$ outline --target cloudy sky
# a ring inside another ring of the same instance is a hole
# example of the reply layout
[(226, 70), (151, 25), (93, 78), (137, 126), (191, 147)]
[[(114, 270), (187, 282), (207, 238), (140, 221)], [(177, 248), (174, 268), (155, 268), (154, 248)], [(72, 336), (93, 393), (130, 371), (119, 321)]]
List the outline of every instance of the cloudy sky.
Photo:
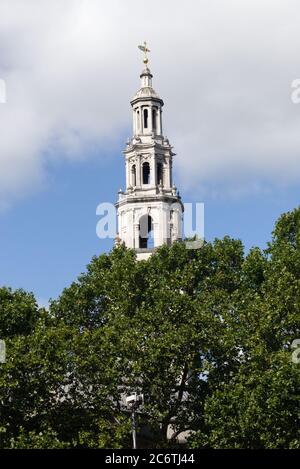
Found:
[(137, 45), (146, 39), (151, 50), (150, 67), (154, 76), (154, 87), (164, 100), (164, 130), (176, 151), (175, 178), (184, 200), (206, 202), (206, 235), (209, 239), (227, 234), (243, 239), (247, 248), (253, 245), (265, 246), (275, 221), (280, 213), (299, 205), (300, 153), (300, 106), (291, 101), (292, 82), (300, 76), (300, 5), (298, 0), (151, 0), (0, 0), (0, 79), (6, 83), (7, 103), (0, 106), (0, 283), (33, 290), (42, 301), (57, 294), (82, 271), (92, 255), (111, 248), (111, 244), (97, 239), (95, 233), (97, 203), (115, 200), (117, 190), (124, 185), (122, 151), (127, 137), (131, 136), (131, 116), (129, 102), (139, 86), (139, 75), (142, 65)]

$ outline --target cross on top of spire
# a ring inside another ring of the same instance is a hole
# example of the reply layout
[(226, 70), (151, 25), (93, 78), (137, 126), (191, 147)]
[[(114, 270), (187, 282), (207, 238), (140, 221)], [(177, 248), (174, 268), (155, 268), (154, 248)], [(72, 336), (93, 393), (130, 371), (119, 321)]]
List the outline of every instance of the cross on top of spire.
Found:
[(147, 53), (150, 52), (150, 49), (148, 49), (146, 41), (144, 41), (144, 45), (139, 45), (138, 48), (142, 51), (144, 52), (144, 57), (143, 61), (147, 68), (148, 60), (149, 62), (148, 58)]

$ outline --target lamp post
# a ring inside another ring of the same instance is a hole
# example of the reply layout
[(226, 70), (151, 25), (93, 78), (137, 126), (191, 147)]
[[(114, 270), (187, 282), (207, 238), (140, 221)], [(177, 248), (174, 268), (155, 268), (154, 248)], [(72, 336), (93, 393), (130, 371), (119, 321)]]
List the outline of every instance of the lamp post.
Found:
[(126, 404), (129, 410), (131, 410), (132, 433), (133, 443), (133, 449), (137, 449), (137, 445), (136, 428), (137, 430), (136, 413), (137, 409), (144, 403), (144, 396), (143, 394), (139, 394), (139, 395), (135, 392), (126, 398)]
[(136, 416), (135, 407), (132, 408), (132, 413), (131, 417), (132, 421), (132, 431), (133, 445), (133, 449), (137, 449), (136, 432)]

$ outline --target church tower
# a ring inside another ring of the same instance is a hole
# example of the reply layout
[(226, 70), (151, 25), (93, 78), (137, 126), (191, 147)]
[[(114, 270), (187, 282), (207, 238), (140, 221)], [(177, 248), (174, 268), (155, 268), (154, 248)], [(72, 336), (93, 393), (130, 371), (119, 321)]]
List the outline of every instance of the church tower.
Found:
[(172, 171), (173, 153), (172, 148), (167, 138), (163, 135), (162, 120), (162, 113), (163, 101), (152, 87), (152, 75), (148, 67), (147, 46), (145, 42), (143, 46), (138, 46), (144, 53), (144, 68), (140, 76), (141, 82), (141, 87), (131, 101), (133, 117), (133, 137), (128, 141), (124, 152), (126, 173), (126, 187), (124, 191), (120, 190), (117, 204), (118, 226), (119, 231), (116, 241), (136, 250), (138, 260), (147, 259), (156, 248), (164, 244), (169, 244), (182, 239), (182, 223), (183, 205), (178, 192), (173, 182)]

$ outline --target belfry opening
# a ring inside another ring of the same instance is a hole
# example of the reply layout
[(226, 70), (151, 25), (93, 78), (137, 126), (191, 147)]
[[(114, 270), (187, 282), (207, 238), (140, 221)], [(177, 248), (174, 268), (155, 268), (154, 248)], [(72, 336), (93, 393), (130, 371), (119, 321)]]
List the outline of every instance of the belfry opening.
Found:
[(148, 249), (153, 248), (154, 244), (153, 221), (150, 215), (149, 215), (144, 214), (140, 219), (139, 226), (139, 248), (144, 249)]

